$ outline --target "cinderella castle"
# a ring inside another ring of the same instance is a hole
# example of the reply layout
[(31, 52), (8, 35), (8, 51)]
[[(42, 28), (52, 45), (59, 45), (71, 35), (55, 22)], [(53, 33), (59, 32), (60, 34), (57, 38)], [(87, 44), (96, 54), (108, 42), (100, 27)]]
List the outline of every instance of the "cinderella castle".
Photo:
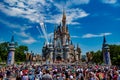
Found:
[(75, 47), (75, 46), (72, 42), (69, 31), (68, 26), (66, 26), (66, 16), (65, 11), (63, 11), (62, 22), (62, 24), (61, 24), (56, 27), (55, 26), (54, 32), (54, 36), (52, 40), (51, 38), (48, 44), (46, 42), (44, 45), (42, 49), (42, 57), (44, 61), (46, 61), (53, 62), (53, 63), (57, 61), (64, 62), (71, 62), (80, 61), (81, 57), (81, 50), (78, 44), (77, 43), (77, 47)]

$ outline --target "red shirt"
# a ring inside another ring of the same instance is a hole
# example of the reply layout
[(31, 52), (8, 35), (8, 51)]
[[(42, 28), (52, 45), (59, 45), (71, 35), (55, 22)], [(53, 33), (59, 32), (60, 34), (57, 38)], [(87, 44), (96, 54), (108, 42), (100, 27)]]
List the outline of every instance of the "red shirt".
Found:
[(28, 74), (28, 70), (23, 70), (22, 73), (23, 71), (23, 75)]
[(115, 75), (113, 76), (113, 80), (117, 80), (117, 77), (119, 76)]

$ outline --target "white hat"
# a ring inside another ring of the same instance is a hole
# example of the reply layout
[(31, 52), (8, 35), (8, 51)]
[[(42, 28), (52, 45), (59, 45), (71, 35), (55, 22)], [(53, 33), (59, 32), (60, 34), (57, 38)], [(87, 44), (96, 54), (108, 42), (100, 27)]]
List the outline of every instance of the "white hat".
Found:
[(73, 77), (74, 76), (70, 75), (70, 79), (73, 79)]

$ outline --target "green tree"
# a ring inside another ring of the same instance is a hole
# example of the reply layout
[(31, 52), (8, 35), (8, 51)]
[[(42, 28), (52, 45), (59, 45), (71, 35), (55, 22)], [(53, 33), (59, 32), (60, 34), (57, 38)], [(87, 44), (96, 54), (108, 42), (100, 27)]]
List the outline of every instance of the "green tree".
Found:
[(4, 43), (0, 43), (0, 53), (1, 61), (2, 61), (6, 62), (7, 58), (8, 50), (8, 42), (2, 42)]
[(111, 61), (113, 65), (120, 65), (119, 60), (120, 62), (120, 45), (109, 45), (110, 49), (110, 53)]
[[(120, 45), (109, 45), (110, 49), (110, 56), (112, 64), (113, 65), (120, 65), (120, 61), (119, 63), (120, 59)], [(91, 52), (93, 56), (92, 62), (93, 60), (93, 62), (101, 64), (103, 61), (103, 56), (101, 51), (96, 51), (98, 52), (91, 51)]]
[(19, 62), (24, 61), (25, 61), (26, 57), (25, 51), (28, 51), (28, 47), (23, 45), (19, 45), (21, 46), (16, 47), (15, 56), (15, 61), (18, 61), (16, 62), (21, 61)]
[(84, 62), (86, 61), (86, 55), (82, 55), (81, 61)]
[(95, 52), (93, 51), (89, 52), (92, 54), (92, 62), (97, 64), (101, 64), (103, 62), (102, 57), (102, 52), (99, 50)]
[[(25, 56), (26, 58), (25, 51), (28, 51), (28, 47), (23, 45), (19, 45), (21, 46), (16, 46), (15, 55), (15, 61), (25, 61)], [(2, 42), (4, 43), (0, 43), (0, 62), (6, 62), (7, 61), (8, 51), (8, 42)]]

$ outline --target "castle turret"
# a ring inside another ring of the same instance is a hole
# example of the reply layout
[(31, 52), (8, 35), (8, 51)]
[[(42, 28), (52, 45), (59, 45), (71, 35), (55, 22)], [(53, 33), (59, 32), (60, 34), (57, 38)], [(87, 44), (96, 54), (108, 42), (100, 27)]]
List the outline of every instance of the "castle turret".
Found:
[(103, 56), (103, 60), (105, 64), (110, 65), (111, 65), (110, 52), (110, 50), (108, 44), (106, 44), (106, 40), (104, 35), (103, 41), (102, 52)]
[(9, 51), (8, 52), (7, 64), (10, 65), (14, 64), (14, 60), (15, 52), (15, 47), (16, 45), (14, 41), (14, 36), (12, 36), (11, 40), (12, 41), (8, 43), (8, 47)]

